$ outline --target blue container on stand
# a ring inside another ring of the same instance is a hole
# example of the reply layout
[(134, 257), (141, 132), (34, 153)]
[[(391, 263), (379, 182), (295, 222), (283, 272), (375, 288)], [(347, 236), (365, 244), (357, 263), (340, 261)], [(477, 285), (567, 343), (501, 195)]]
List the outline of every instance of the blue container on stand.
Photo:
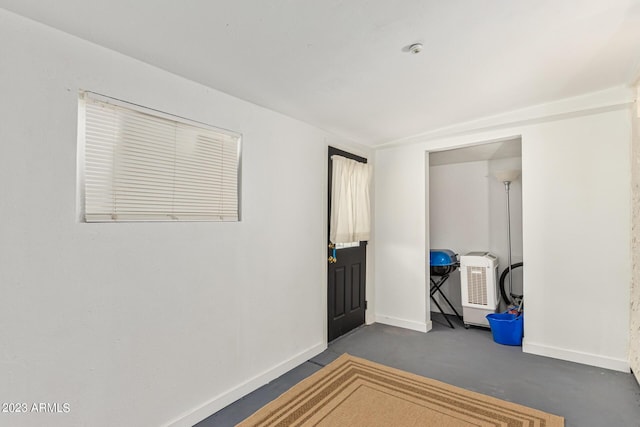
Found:
[(494, 341), (500, 344), (514, 346), (518, 346), (522, 345), (523, 331), (523, 314), (513, 314), (505, 312), (507, 313), (491, 313), (486, 316), (489, 322)]

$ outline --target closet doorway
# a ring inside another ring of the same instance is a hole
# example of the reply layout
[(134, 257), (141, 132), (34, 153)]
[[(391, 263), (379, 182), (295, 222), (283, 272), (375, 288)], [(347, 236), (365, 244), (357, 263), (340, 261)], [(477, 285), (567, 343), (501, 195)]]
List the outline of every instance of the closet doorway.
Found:
[[(520, 136), (502, 140), (487, 142), (461, 148), (430, 152), (427, 181), (428, 195), (427, 223), (429, 227), (429, 249), (449, 249), (460, 256), (473, 252), (489, 252), (497, 257), (499, 263), (497, 281), (504, 269), (508, 267), (507, 207), (505, 185), (495, 177), (496, 172), (510, 170), (522, 171), (522, 153)], [(522, 173), (509, 185), (511, 241), (511, 264), (522, 262)], [(442, 287), (442, 292), (447, 296), (458, 313), (462, 314), (460, 269), (453, 272)], [(512, 292), (523, 294), (522, 268), (516, 268), (511, 273)], [(453, 316), (453, 312), (439, 294), (434, 296), (453, 325), (462, 327), (463, 323)], [(432, 322), (448, 326), (437, 306), (430, 301)], [(501, 301), (499, 311), (507, 306)]]

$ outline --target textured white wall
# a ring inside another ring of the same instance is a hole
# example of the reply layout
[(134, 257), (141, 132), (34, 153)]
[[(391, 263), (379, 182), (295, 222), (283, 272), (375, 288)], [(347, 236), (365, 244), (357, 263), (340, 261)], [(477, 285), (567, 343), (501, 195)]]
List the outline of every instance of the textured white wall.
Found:
[[(517, 112), (500, 120), (514, 119), (518, 124), (507, 126), (496, 121), (494, 129), (463, 133), (459, 136), (431, 140), (380, 150), (376, 154), (377, 179), (376, 190), (376, 292), (379, 297), (376, 309), (385, 309), (384, 317), (420, 323), (429, 306), (424, 296), (428, 278), (424, 257), (426, 245), (420, 218), (426, 217), (424, 152), (522, 136), (523, 256), (528, 266), (524, 269), (525, 305), (525, 351), (620, 370), (628, 370), (629, 307), (629, 290), (631, 278), (631, 202), (629, 91), (616, 89)], [(540, 118), (540, 114), (552, 117), (548, 122)]]
[[(630, 351), (629, 355), (631, 368), (640, 383), (640, 101), (637, 97), (632, 117), (633, 123), (632, 162), (632, 173), (633, 203), (632, 208), (633, 216), (632, 239), (633, 270), (632, 274), (630, 334)], [(640, 85), (637, 90), (637, 93), (640, 98)]]
[[(68, 414), (1, 414), (0, 424), (18, 426), (137, 426), (166, 424), (186, 416), (181, 424), (187, 426), (326, 348), (326, 145), (349, 146), (312, 127), (0, 10), (0, 117), (0, 196), (0, 332), (0, 395), (5, 402), (68, 402), (71, 410)], [(83, 224), (76, 221), (76, 148), (77, 98), (82, 88), (243, 133), (242, 223), (177, 223)]]

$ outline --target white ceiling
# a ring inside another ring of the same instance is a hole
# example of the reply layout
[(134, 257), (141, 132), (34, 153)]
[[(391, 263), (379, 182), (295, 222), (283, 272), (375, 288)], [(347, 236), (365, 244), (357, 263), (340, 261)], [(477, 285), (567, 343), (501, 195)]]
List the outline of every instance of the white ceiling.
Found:
[[(640, 73), (640, 0), (232, 0), (195, 0), (173, 1), (143, 0), (0, 0), (1, 7), (235, 96), (294, 117), (360, 143), (375, 145), (461, 122), (615, 86), (633, 83)], [(424, 43), (424, 51), (416, 56), (407, 52), (407, 46), (415, 42)]]
[(429, 161), (430, 166), (436, 166), (453, 164), (471, 162), (502, 159), (520, 157), (522, 156), (521, 145), (521, 140), (519, 137), (502, 141), (488, 142), (471, 146), (434, 152), (430, 152)]

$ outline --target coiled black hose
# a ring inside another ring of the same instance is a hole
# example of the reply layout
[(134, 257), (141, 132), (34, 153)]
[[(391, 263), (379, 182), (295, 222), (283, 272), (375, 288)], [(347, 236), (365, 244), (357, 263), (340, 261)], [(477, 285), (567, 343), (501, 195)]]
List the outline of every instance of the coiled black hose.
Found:
[(499, 280), (500, 290), (502, 297), (504, 302), (508, 305), (515, 302), (513, 299), (522, 299), (523, 295), (508, 294), (505, 288), (505, 280), (510, 271), (516, 268), (523, 267), (523, 262), (517, 262), (519, 263), (512, 264), (510, 269), (508, 266), (502, 273)]

